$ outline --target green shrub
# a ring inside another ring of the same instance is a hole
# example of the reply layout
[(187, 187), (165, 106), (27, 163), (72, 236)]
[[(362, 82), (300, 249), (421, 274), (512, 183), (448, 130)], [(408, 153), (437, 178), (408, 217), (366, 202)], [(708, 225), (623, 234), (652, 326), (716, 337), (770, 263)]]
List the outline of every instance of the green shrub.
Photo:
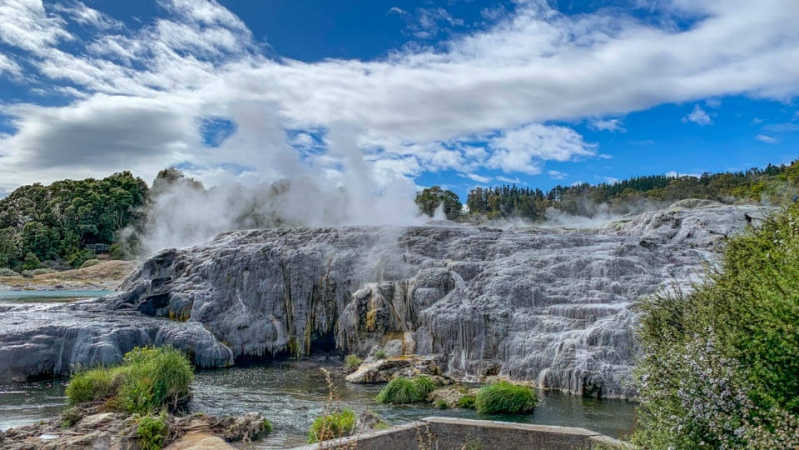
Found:
[(437, 409), (444, 410), (448, 409), (448, 406), (446, 401), (442, 399), (441, 399), (437, 401), (435, 405)]
[(73, 375), (65, 391), (70, 405), (75, 405), (102, 400), (112, 397), (116, 394), (118, 383), (112, 382), (120, 376), (122, 372), (119, 367), (111, 369), (95, 369), (79, 372)]
[(163, 410), (159, 415), (148, 414), (139, 418), (136, 431), (137, 441), (142, 450), (160, 450), (165, 446), (169, 431), (166, 414)]
[(474, 395), (464, 395), (464, 396), (460, 398), (458, 402), (458, 406), (459, 408), (470, 409), (475, 409), (475, 401), (476, 399)]
[(424, 401), (428, 394), (434, 390), (435, 385), (429, 377), (421, 376), (414, 379), (399, 377), (392, 379), (384, 389), (375, 397), (377, 402), (389, 404), (409, 404)]
[(308, 442), (311, 443), (344, 437), (351, 435), (354, 429), (356, 422), (356, 418), (354, 412), (348, 408), (341, 411), (327, 415), (321, 416), (316, 418), (309, 429), (308, 438)]
[(519, 414), (532, 412), (537, 402), (537, 397), (535, 391), (528, 386), (517, 385), (504, 381), (499, 382), (484, 386), (479, 390), (475, 398), (475, 408), (478, 413), (487, 414)]
[(362, 362), (362, 361), (358, 356), (354, 354), (346, 355), (345, 362), (345, 366), (347, 370), (354, 371), (358, 369)]
[(82, 414), (79, 408), (73, 407), (64, 410), (61, 414), (61, 428), (69, 428), (75, 425), (82, 418)]
[(5, 277), (20, 277), (21, 275), (17, 272), (11, 269), (7, 268), (0, 268), (0, 276)]
[(420, 400), (424, 400), (429, 394), (435, 390), (436, 384), (428, 377), (423, 375), (417, 377), (413, 379), (413, 382), (416, 387), (418, 394), (421, 398)]
[(642, 350), (636, 369), (636, 386), (639, 392), (640, 404), (634, 442), (642, 448), (793, 448), (799, 445), (799, 332), (799, 205), (795, 203), (766, 220), (758, 230), (750, 229), (728, 241), (720, 266), (710, 270), (706, 281), (687, 294), (680, 292), (643, 299), (637, 306), (640, 313), (639, 326), (636, 332)]
[(66, 390), (70, 405), (102, 400), (108, 400), (111, 406), (124, 411), (145, 415), (157, 410), (164, 406), (176, 406), (178, 402), (189, 395), (189, 387), (193, 377), (192, 367), (184, 355), (170, 346), (160, 348), (137, 348), (125, 355), (122, 366), (111, 368), (92, 369), (74, 374)]
[(273, 426), (269, 420), (264, 418), (263, 423), (263, 435), (267, 435), (272, 433), (273, 431)]
[(376, 351), (374, 356), (378, 359), (386, 359), (387, 355), (384, 350), (380, 349)]

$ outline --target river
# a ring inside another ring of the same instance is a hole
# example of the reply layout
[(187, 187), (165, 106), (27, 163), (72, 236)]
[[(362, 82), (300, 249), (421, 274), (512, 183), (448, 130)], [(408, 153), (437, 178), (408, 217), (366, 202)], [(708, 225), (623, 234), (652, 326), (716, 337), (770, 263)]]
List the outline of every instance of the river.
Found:
[[(250, 412), (260, 412), (272, 422), (275, 433), (258, 444), (258, 449), (284, 448), (304, 443), (306, 433), (313, 419), (328, 409), (328, 395), (322, 367), (335, 374), (336, 406), (351, 408), (358, 412), (368, 407), (392, 425), (424, 417), (439, 415), (553, 425), (583, 427), (616, 437), (629, 433), (633, 427), (635, 403), (625, 401), (583, 398), (554, 392), (539, 392), (540, 404), (532, 415), (508, 416), (481, 416), (470, 410), (439, 410), (428, 404), (390, 406), (378, 404), (374, 399), (382, 385), (354, 385), (346, 383), (337, 371), (341, 364), (337, 357), (332, 359), (269, 361), (226, 369), (198, 371), (193, 384), (194, 397), (190, 405), (191, 410), (216, 415), (234, 415)], [(64, 394), (66, 380), (58, 380), (0, 384), (0, 430), (6, 429), (56, 417), (67, 403)], [(0, 303), (11, 303), (69, 301), (76, 297), (95, 296), (96, 292), (72, 292), (60, 291), (61, 296), (49, 291), (12, 293), (3, 290), (0, 294)]]

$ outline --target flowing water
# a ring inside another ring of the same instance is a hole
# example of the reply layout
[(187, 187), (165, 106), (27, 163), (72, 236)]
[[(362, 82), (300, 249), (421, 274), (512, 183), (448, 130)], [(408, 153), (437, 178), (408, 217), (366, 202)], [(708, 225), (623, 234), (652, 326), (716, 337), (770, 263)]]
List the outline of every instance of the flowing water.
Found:
[[(633, 424), (635, 404), (627, 401), (589, 399), (552, 392), (539, 392), (541, 403), (532, 415), (510, 416), (481, 416), (470, 410), (439, 410), (428, 404), (389, 406), (376, 403), (374, 399), (382, 385), (352, 385), (344, 382), (343, 375), (337, 372), (342, 361), (332, 360), (277, 361), (246, 365), (225, 369), (201, 371), (196, 374), (193, 386), (194, 397), (190, 405), (192, 410), (220, 416), (259, 412), (272, 422), (275, 433), (258, 444), (258, 448), (284, 448), (305, 443), (307, 431), (314, 418), (331, 408), (328, 402), (328, 391), (322, 368), (329, 370), (333, 375), (338, 408), (351, 408), (358, 413), (367, 407), (392, 425), (430, 416), (440, 415), (552, 425), (583, 427), (616, 437), (630, 433)], [(0, 430), (6, 429), (56, 417), (66, 407), (65, 380), (53, 380), (22, 383), (0, 383)], [(0, 291), (0, 304), (20, 303), (64, 302), (107, 294), (101, 291)]]
[[(455, 409), (439, 410), (428, 404), (389, 406), (376, 403), (374, 399), (382, 385), (353, 385), (345, 383), (342, 375), (334, 373), (341, 364), (337, 361), (278, 361), (241, 367), (198, 372), (193, 385), (194, 397), (190, 405), (191, 410), (216, 415), (236, 415), (248, 412), (260, 412), (272, 422), (275, 433), (258, 444), (258, 448), (267, 449), (285, 448), (304, 443), (307, 431), (314, 418), (328, 409), (328, 391), (321, 367), (332, 371), (338, 401), (336, 405), (342, 408), (351, 408), (358, 413), (367, 407), (392, 425), (430, 416), (444, 416), (485, 419), (551, 425), (583, 427), (613, 436), (623, 436), (631, 431), (635, 404), (627, 401), (589, 399), (552, 392), (539, 392), (541, 403), (532, 415), (508, 416), (481, 416), (470, 410)], [(0, 430), (55, 417), (65, 406), (65, 380), (43, 382), (0, 384)]]

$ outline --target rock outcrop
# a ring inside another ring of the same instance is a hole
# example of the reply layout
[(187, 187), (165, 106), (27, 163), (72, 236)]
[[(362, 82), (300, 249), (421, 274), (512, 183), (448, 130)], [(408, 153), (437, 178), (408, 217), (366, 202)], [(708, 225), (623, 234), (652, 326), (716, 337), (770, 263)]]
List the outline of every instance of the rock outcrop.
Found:
[[(497, 375), (533, 381), (539, 386), (587, 395), (622, 397), (634, 394), (627, 382), (636, 348), (631, 334), (635, 318), (631, 306), (637, 299), (671, 285), (687, 286), (700, 278), (705, 263), (713, 260), (718, 243), (750, 222), (747, 218), (764, 214), (757, 207), (681, 203), (668, 210), (629, 217), (596, 230), (536, 227), (495, 228), (448, 224), (406, 228), (366, 227), (237, 231), (223, 234), (207, 244), (180, 250), (166, 250), (144, 263), (124, 282), (117, 293), (91, 305), (109, 310), (93, 320), (125, 322), (125, 340), (114, 327), (98, 323), (90, 344), (101, 361), (118, 357), (123, 349), (113, 342), (156, 342), (156, 337), (190, 351), (202, 365), (226, 365), (231, 357), (250, 355), (308, 355), (317, 350), (338, 349), (363, 355), (376, 344), (399, 339), (404, 353), (445, 355), (447, 374), (469, 378)], [(54, 343), (77, 328), (53, 324), (58, 330), (21, 324), (27, 334), (14, 333), (17, 344), (42, 342), (35, 352), (54, 353)], [(72, 367), (87, 359), (47, 358)], [(10, 334), (0, 327), (0, 344), (6, 349)], [(0, 378), (12, 372), (0, 363)], [(87, 314), (82, 306), (74, 306), (73, 314)], [(37, 362), (29, 360), (23, 364), (29, 368)], [(9, 360), (0, 352), (0, 361)]]

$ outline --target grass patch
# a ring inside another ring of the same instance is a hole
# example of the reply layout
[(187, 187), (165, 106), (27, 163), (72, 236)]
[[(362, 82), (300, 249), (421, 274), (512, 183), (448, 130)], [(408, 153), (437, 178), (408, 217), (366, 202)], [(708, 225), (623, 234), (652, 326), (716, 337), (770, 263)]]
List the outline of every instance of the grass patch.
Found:
[(345, 357), (345, 366), (347, 370), (352, 371), (357, 370), (362, 363), (362, 360), (358, 356), (354, 354), (350, 354)]
[(387, 355), (384, 350), (380, 349), (381, 350), (377, 350), (374, 355), (377, 359), (386, 359)]
[(386, 387), (376, 397), (377, 402), (389, 404), (407, 404), (421, 402), (435, 389), (435, 383), (428, 377), (421, 376), (412, 379), (401, 377), (396, 378), (390, 381)]
[(525, 386), (517, 385), (504, 381), (499, 382), (482, 387), (478, 392), (475, 398), (475, 408), (478, 413), (489, 414), (519, 414), (532, 412), (537, 402), (537, 397), (535, 391), (529, 387)]
[(179, 401), (188, 397), (190, 384), (193, 378), (193, 370), (187, 358), (180, 352), (170, 347), (160, 348), (137, 348), (126, 354), (121, 366), (88, 370), (74, 375), (66, 389), (66, 394), (71, 405), (104, 400), (113, 408), (131, 413), (146, 415), (166, 406), (176, 407)]
[(166, 414), (163, 410), (159, 415), (148, 414), (139, 418), (136, 431), (137, 441), (141, 450), (160, 450), (163, 448), (169, 433), (169, 429)]
[(475, 395), (467, 395), (462, 396), (458, 401), (458, 407), (466, 409), (475, 409), (476, 407), (475, 405), (476, 399)]
[(316, 418), (310, 427), (307, 441), (311, 443), (344, 437), (351, 435), (354, 429), (356, 422), (356, 418), (354, 412), (348, 408), (341, 411), (328, 415), (324, 415)]

